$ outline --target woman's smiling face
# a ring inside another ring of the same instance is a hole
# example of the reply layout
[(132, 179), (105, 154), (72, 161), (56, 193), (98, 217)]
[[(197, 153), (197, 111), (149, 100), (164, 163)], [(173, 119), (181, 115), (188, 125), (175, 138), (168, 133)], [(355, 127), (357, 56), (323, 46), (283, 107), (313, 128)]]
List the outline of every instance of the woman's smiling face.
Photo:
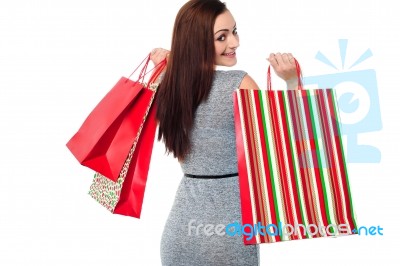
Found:
[(215, 65), (224, 66), (234, 66), (237, 62), (236, 54), (236, 50), (239, 46), (239, 38), (236, 27), (236, 23), (232, 15), (229, 11), (225, 11), (217, 17), (214, 26), (214, 34), (215, 58)]

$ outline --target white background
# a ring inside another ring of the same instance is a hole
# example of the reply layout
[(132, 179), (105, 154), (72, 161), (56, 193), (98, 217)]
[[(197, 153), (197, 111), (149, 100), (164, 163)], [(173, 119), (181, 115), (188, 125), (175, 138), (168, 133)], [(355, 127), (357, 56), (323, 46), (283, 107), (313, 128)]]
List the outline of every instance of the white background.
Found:
[[(181, 174), (180, 166), (173, 158), (166, 156), (161, 143), (156, 143), (151, 164), (141, 219), (110, 214), (87, 194), (94, 173), (79, 164), (65, 145), (97, 103), (121, 76), (127, 76), (153, 47), (169, 48), (172, 28), (176, 13), (185, 1), (99, 1), (83, 1), (17, 0), (0, 2), (0, 265), (160, 265), (159, 246), (163, 226), (169, 212)], [(398, 263), (398, 230), (397, 221), (399, 205), (398, 136), (395, 126), (398, 122), (399, 43), (394, 37), (398, 35), (400, 22), (393, 1), (316, 1), (240, 1), (232, 0), (227, 3), (237, 22), (241, 43), (238, 53), (239, 64), (234, 68), (246, 70), (264, 89), (268, 54), (272, 52), (292, 52), (302, 65), (304, 76), (338, 73), (314, 59), (316, 52), (321, 51), (337, 65), (341, 65), (337, 39), (348, 39), (348, 59), (353, 61), (370, 47), (374, 55), (354, 69), (376, 69), (383, 130), (361, 135), (360, 142), (378, 147), (382, 153), (382, 162), (373, 164), (349, 164), (353, 197), (359, 225), (384, 227), (383, 236), (354, 236), (331, 239), (318, 239), (261, 245), (261, 265), (388, 265)], [(276, 87), (282, 84), (273, 76)]]

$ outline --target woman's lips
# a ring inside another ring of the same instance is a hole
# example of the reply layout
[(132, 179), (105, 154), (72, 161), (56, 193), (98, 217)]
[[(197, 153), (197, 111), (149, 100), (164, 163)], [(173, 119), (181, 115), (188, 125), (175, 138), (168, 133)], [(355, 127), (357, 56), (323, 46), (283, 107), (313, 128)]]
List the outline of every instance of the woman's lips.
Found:
[(223, 56), (231, 57), (235, 57), (236, 53), (234, 52), (230, 52), (232, 53), (224, 53)]

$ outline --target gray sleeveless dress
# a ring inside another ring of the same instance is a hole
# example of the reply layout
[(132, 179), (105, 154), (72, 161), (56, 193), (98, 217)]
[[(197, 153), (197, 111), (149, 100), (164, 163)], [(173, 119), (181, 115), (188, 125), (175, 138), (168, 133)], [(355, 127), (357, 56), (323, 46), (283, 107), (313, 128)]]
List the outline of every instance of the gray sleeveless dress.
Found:
[[(244, 245), (242, 236), (231, 236), (225, 233), (225, 226), (235, 222), (241, 223), (239, 185), (238, 175), (230, 177), (207, 179), (184, 176), (180, 182), (173, 205), (165, 225), (161, 241), (161, 260), (163, 266), (222, 266), (226, 265), (249, 266), (259, 265), (259, 245)], [(202, 103), (196, 111), (195, 122), (191, 138), (191, 152), (181, 164), (184, 174), (212, 176), (224, 175), (238, 172), (237, 165), (236, 147), (233, 110), (233, 93), (239, 86), (246, 73), (242, 71), (216, 71), (211, 91), (207, 101)]]

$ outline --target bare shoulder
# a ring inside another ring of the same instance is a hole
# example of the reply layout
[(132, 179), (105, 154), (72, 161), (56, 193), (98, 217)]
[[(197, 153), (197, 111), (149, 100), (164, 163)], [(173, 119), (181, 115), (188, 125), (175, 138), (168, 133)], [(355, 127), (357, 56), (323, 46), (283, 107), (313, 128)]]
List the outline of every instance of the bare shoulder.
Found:
[(241, 89), (248, 89), (259, 90), (259, 88), (257, 84), (250, 75), (246, 74), (242, 80), (242, 81), (239, 87)]

